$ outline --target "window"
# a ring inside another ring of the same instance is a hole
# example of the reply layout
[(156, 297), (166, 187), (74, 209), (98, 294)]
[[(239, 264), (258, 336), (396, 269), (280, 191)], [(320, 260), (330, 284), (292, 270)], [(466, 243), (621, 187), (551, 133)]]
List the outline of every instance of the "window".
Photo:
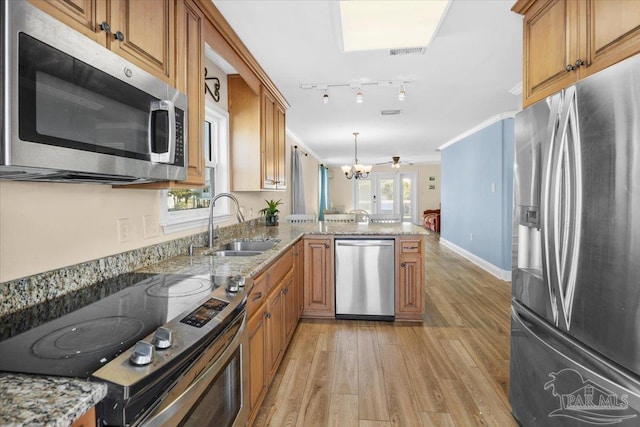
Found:
[[(229, 191), (229, 183), (228, 154), (229, 150), (228, 121), (228, 113), (216, 106), (211, 100), (207, 99), (205, 106), (204, 138), (203, 139), (205, 159), (205, 188), (167, 190), (163, 192), (164, 203), (162, 215), (162, 223), (165, 233), (180, 231), (203, 226), (208, 223), (209, 203), (211, 195)], [(214, 208), (214, 222), (225, 222), (229, 217), (229, 201), (225, 198), (217, 202)]]

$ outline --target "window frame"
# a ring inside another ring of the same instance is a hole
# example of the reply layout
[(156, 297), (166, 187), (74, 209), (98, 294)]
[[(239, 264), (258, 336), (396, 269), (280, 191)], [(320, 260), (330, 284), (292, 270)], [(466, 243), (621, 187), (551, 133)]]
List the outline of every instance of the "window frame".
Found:
[[(216, 123), (216, 127), (212, 125), (212, 130), (217, 127), (218, 135), (218, 142), (215, 147), (211, 147), (211, 152), (218, 155), (215, 162), (205, 157), (205, 173), (212, 174), (213, 183), (212, 187), (215, 193), (226, 192), (230, 191), (229, 156), (230, 147), (229, 124), (229, 113), (218, 106), (211, 100), (205, 99), (205, 122)], [(169, 211), (167, 204), (168, 190), (162, 190), (161, 199), (161, 216), (160, 224), (163, 228), (165, 234), (169, 234), (208, 226), (209, 208), (192, 209), (179, 211)], [(227, 198), (219, 199), (214, 208), (213, 219), (214, 225), (227, 222), (231, 217), (230, 205)], [(205, 148), (202, 153), (210, 151)], [(203, 140), (203, 144), (209, 142)]]

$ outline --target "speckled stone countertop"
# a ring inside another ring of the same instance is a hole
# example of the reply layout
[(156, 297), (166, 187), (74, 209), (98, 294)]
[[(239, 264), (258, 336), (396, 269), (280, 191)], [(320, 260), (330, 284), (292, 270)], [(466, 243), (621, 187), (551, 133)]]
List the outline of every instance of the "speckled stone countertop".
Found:
[[(208, 274), (220, 276), (239, 275), (254, 277), (301, 237), (307, 235), (363, 236), (398, 235), (426, 235), (430, 232), (421, 227), (410, 224), (353, 224), (316, 222), (316, 223), (287, 224), (283, 223), (276, 227), (256, 226), (247, 230), (241, 237), (249, 239), (279, 239), (278, 245), (256, 256), (230, 257), (211, 256), (212, 250), (208, 248), (196, 249), (194, 256), (184, 255), (175, 256), (159, 263), (135, 270), (142, 273), (185, 274)], [(0, 426), (67, 426), (106, 396), (106, 385), (74, 378), (48, 377), (0, 373)]]
[(106, 395), (107, 389), (106, 384), (88, 382), (83, 380), (58, 377), (43, 377), (0, 373), (0, 426), (33, 426), (66, 427), (103, 399)]

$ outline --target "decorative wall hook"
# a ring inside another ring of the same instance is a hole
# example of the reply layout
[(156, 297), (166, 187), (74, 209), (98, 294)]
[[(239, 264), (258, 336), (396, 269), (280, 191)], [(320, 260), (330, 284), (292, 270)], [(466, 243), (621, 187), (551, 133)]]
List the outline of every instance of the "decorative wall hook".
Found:
[[(215, 102), (219, 102), (220, 98), (220, 82), (218, 78), (216, 77), (207, 77), (208, 70), (205, 66), (205, 94), (208, 92), (213, 98)], [(207, 83), (207, 80), (214, 80), (214, 91), (212, 92)]]

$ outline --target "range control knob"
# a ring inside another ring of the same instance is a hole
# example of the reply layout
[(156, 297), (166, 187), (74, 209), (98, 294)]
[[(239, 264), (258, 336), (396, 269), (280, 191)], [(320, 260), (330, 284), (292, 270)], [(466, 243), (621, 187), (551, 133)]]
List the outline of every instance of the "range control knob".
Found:
[(139, 341), (135, 344), (133, 352), (130, 357), (130, 363), (137, 366), (144, 366), (149, 364), (153, 361), (155, 354), (155, 349), (154, 345), (148, 342), (144, 341)]
[(169, 328), (161, 327), (156, 330), (152, 342), (157, 349), (161, 350), (169, 348), (173, 342), (172, 332)]

